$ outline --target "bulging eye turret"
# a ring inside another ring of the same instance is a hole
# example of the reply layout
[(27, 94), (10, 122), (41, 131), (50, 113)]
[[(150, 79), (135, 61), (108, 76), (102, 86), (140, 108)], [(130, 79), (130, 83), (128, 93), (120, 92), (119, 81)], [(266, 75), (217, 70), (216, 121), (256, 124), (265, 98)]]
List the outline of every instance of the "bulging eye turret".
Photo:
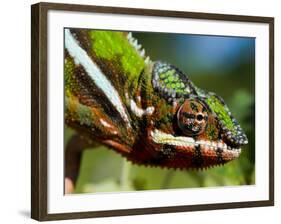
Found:
[(196, 99), (186, 99), (179, 109), (177, 113), (177, 123), (182, 132), (186, 135), (189, 136), (199, 135), (204, 132), (207, 126), (208, 120), (208, 111), (206, 106), (200, 101)]

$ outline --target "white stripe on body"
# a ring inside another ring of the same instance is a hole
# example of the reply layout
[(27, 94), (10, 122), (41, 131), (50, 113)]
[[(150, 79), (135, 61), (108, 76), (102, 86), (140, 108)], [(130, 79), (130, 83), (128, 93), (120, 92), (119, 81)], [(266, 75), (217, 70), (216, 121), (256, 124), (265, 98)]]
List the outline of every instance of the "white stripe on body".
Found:
[(131, 99), (130, 102), (130, 108), (134, 114), (138, 117), (142, 117), (144, 115), (152, 115), (154, 111), (154, 107), (147, 107), (144, 111), (144, 109), (138, 107), (135, 101)]
[(65, 46), (68, 51), (68, 52), (73, 58), (76, 64), (82, 65), (85, 70), (95, 83), (104, 93), (110, 101), (120, 114), (122, 118), (128, 125), (130, 128), (130, 123), (127, 114), (120, 97), (117, 91), (95, 63), (94, 63), (85, 50), (80, 47), (76, 40), (71, 33), (69, 29), (65, 29)]

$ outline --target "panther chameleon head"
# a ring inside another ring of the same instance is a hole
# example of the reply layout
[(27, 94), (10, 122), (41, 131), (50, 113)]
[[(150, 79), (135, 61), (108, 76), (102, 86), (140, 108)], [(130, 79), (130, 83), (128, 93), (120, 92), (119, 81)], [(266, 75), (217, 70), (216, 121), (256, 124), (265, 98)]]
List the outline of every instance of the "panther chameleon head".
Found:
[(153, 142), (167, 148), (177, 151), (179, 156), (178, 160), (187, 166), (192, 167), (206, 167), (223, 164), (236, 158), (240, 155), (241, 147), (248, 143), (247, 137), (240, 126), (237, 121), (232, 115), (222, 98), (211, 92), (206, 92), (196, 87), (186, 75), (174, 66), (164, 62), (158, 61), (154, 63), (152, 81), (153, 87), (159, 94), (162, 97), (175, 107), (173, 116), (175, 120), (174, 130), (173, 133), (166, 133), (164, 130), (154, 129), (151, 134)]

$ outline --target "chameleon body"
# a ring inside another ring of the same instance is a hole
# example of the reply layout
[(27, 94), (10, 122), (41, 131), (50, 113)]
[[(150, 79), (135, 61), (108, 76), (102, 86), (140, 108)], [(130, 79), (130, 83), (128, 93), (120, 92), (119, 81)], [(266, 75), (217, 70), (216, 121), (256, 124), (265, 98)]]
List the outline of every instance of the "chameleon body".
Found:
[(144, 50), (133, 37), (131, 33), (111, 31), (104, 31), (80, 29), (65, 29), (65, 66), (64, 70), (65, 82), (65, 123), (93, 141), (105, 144), (131, 161), (138, 164), (182, 169), (195, 168), (205, 168), (226, 163), (238, 157), (241, 151), (241, 146), (248, 143), (246, 136), (222, 99), (214, 93), (204, 91), (193, 84), (187, 75), (174, 66), (162, 61), (152, 61), (146, 56)]

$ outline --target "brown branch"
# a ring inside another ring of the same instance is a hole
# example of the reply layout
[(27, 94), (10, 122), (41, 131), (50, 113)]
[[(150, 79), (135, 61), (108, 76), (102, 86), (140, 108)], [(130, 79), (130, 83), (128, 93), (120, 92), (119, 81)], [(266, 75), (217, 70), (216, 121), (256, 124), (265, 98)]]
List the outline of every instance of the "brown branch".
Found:
[(73, 192), (75, 188), (75, 183), (76, 183), (80, 168), (80, 166), (82, 155), (83, 150), (87, 148), (95, 146), (96, 144), (82, 136), (78, 134), (75, 134), (68, 142), (66, 147), (65, 154), (65, 194), (68, 194)]

